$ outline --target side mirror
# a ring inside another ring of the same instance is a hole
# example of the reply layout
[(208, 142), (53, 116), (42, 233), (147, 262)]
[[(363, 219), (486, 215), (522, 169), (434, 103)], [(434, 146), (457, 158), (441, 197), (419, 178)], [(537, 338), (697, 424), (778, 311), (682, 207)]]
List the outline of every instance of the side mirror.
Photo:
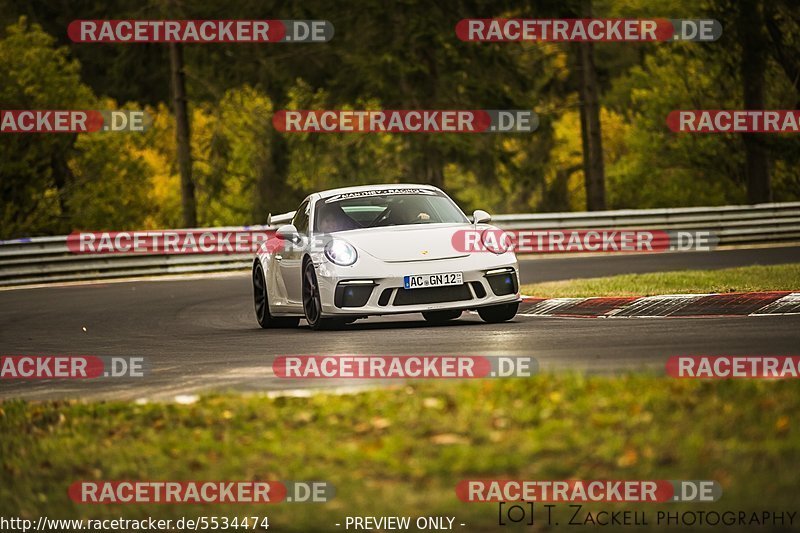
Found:
[(473, 224), (478, 225), (476, 224), (487, 223), (491, 221), (491, 216), (488, 212), (481, 210), (475, 210), (473, 213)]
[(295, 226), (291, 224), (287, 224), (280, 227), (276, 230), (276, 235), (279, 239), (291, 241), (293, 242), (299, 238), (298, 230)]

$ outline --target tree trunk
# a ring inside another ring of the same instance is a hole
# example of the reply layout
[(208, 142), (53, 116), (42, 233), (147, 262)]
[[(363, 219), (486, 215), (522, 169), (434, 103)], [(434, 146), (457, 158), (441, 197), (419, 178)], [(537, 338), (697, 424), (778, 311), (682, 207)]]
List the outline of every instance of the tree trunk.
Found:
[(594, 52), (592, 43), (582, 41), (578, 45), (578, 63), (580, 79), (580, 112), (586, 196), (586, 206), (588, 211), (604, 210), (606, 206), (605, 197), (605, 182), (601, 130), (599, 111), (597, 75), (594, 60)]
[[(738, 30), (740, 34), (742, 50), (740, 68), (743, 86), (744, 109), (753, 110), (764, 109), (765, 105), (764, 87), (765, 83), (766, 53), (766, 39), (764, 33), (764, 19), (759, 0), (740, 0), (739, 7)], [(763, 203), (772, 201), (769, 167), (769, 158), (763, 134), (743, 133), (742, 138), (745, 150), (748, 199), (750, 203)]]
[[(606, 209), (605, 196), (605, 181), (599, 108), (597, 73), (594, 60), (594, 51), (593, 44), (589, 42), (581, 42), (577, 45), (577, 66), (579, 81), (580, 115), (584, 177), (586, 196), (586, 209), (590, 211), (602, 210)], [(577, 6), (576, 17), (587, 18), (592, 18), (592, 0), (581, 0)]]
[(194, 184), (192, 178), (192, 161), (190, 141), (190, 132), (185, 89), (185, 76), (183, 70), (183, 57), (181, 45), (177, 43), (169, 43), (174, 111), (176, 123), (176, 136), (178, 163), (181, 180), (181, 190), (183, 217), (183, 226), (191, 228), (197, 227), (197, 220)]

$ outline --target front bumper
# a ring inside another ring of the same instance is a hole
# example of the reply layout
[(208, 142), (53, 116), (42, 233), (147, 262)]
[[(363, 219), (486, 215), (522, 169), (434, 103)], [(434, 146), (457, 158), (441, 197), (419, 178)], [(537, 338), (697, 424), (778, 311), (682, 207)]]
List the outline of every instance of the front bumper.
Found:
[[(508, 253), (496, 256), (484, 256), (478, 261), (460, 258), (392, 263), (381, 262), (375, 271), (380, 272), (380, 276), (365, 275), (369, 269), (362, 265), (357, 268), (336, 266), (322, 259), (316, 265), (324, 316), (365, 316), (459, 309), (470, 309), (520, 301), (518, 265), (514, 254)], [(463, 285), (428, 288), (404, 289), (404, 279), (405, 275), (421, 275), (443, 273), (448, 272), (463, 272)]]

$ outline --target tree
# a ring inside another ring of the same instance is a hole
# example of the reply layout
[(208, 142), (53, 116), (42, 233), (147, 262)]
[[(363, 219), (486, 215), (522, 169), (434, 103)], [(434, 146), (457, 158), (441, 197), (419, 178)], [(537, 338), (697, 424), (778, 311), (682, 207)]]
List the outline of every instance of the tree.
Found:
[[(156, 207), (149, 196), (153, 188), (152, 177), (156, 172), (146, 153), (148, 146), (157, 144), (153, 137), (158, 133), (151, 128), (144, 132), (96, 132), (79, 134), (74, 145), (74, 153), (68, 162), (71, 178), (66, 201), (69, 211), (69, 230), (85, 230), (92, 231), (145, 228)], [(117, 109), (114, 100), (106, 99), (99, 104), (104, 109)], [(130, 104), (125, 109), (139, 110), (138, 104)], [(154, 115), (153, 110), (148, 110), (149, 117)]]
[[(75, 134), (21, 133), (17, 134), (5, 133), (0, 148), (0, 237), (59, 233), (69, 229), (69, 207), (66, 201), (72, 178), (67, 162), (74, 153)], [(5, 109), (90, 109), (94, 107), (95, 98), (90, 89), (81, 82), (79, 63), (70, 58), (66, 48), (55, 46), (55, 40), (35, 24), (30, 24), (23, 16), (17, 23), (6, 28), (6, 37), (0, 41), (0, 100)]]

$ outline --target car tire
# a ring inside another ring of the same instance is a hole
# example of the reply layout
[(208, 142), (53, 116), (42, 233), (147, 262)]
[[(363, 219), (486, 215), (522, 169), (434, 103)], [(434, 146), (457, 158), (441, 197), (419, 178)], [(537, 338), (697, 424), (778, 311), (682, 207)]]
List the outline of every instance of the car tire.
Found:
[(489, 323), (498, 323), (507, 321), (513, 319), (518, 311), (519, 303), (514, 301), (513, 303), (503, 304), (478, 308), (477, 310), (481, 319)]
[(304, 314), (310, 328), (314, 330), (326, 330), (335, 329), (344, 325), (347, 319), (335, 318), (323, 318), (321, 300), (317, 278), (312, 260), (306, 259), (303, 264), (302, 295)]
[(440, 311), (435, 311), (421, 312), (426, 321), (435, 324), (443, 324), (460, 317), (462, 313), (462, 310), (444, 310)]
[(273, 317), (269, 311), (269, 302), (266, 284), (262, 266), (259, 261), (254, 264), (252, 278), (255, 310), (257, 320), (260, 326), (265, 329), (276, 328), (286, 328), (297, 327), (299, 323), (299, 317)]

